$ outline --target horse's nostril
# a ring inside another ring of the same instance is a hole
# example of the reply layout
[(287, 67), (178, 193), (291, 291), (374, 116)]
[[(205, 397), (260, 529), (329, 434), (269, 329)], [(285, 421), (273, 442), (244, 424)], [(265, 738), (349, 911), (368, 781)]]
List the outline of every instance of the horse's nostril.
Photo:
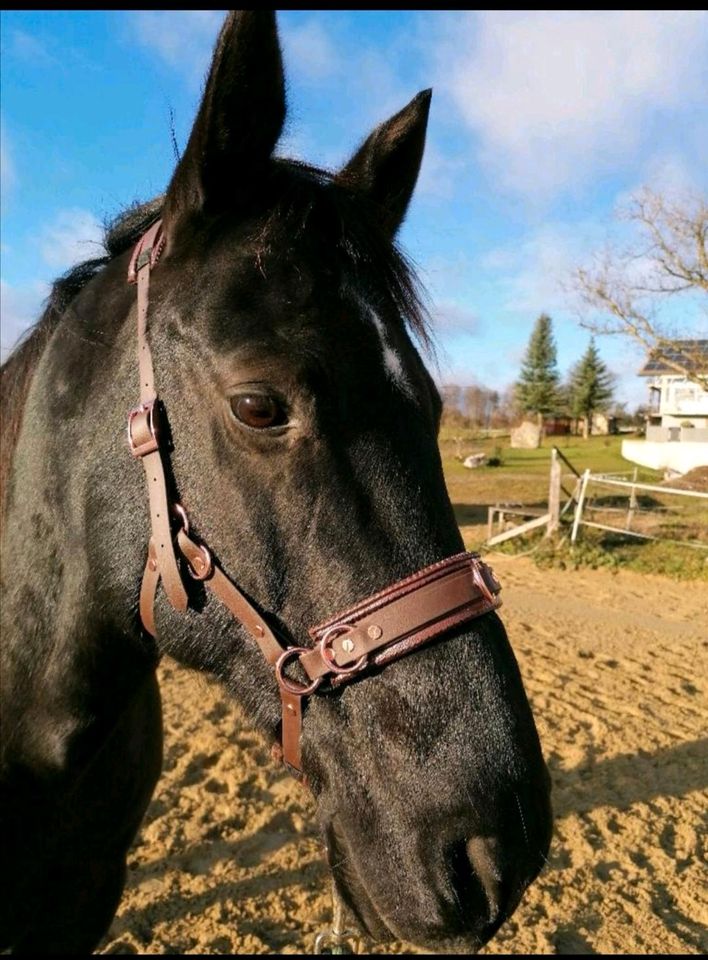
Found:
[(500, 911), (500, 879), (494, 863), (494, 840), (482, 837), (476, 837), (466, 841), (461, 841), (453, 845), (448, 859), (453, 888), (458, 902), (463, 910), (474, 909), (480, 919), (486, 924), (492, 924), (497, 921)]
[(495, 858), (497, 844), (492, 838), (476, 837), (466, 841), (466, 852), (485, 893), (489, 907), (489, 922), (494, 922), (499, 915), (501, 904), (501, 876)]

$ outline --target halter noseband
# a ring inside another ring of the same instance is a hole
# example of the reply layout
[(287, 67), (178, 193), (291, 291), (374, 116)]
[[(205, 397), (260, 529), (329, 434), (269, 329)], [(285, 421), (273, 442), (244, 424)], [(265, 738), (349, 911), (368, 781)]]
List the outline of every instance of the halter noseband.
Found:
[[(474, 553), (460, 553), (417, 571), (308, 631), (315, 646), (286, 647), (274, 633), (265, 619), (214, 561), (207, 546), (192, 537), (186, 510), (169, 497), (164, 462), (169, 456), (160, 434), (160, 408), (154, 382), (154, 371), (147, 333), (150, 274), (165, 246), (160, 220), (152, 225), (137, 244), (129, 263), (128, 282), (137, 284), (138, 350), (140, 381), (140, 404), (128, 414), (128, 440), (132, 454), (143, 461), (149, 493), (151, 532), (140, 594), (140, 617), (145, 630), (156, 638), (153, 608), (160, 579), (170, 604), (183, 613), (189, 604), (177, 556), (178, 550), (190, 575), (212, 591), (255, 640), (267, 662), (274, 670), (282, 702), (281, 756), (293, 775), (302, 777), (300, 747), (303, 699), (317, 692), (326, 680), (332, 688), (353, 679), (372, 666), (382, 667), (434, 639), (451, 628), (500, 607), (500, 585), (489, 567)], [(285, 675), (285, 665), (296, 658), (310, 682), (303, 684)], [(175, 537), (172, 530), (176, 518), (179, 526)]]

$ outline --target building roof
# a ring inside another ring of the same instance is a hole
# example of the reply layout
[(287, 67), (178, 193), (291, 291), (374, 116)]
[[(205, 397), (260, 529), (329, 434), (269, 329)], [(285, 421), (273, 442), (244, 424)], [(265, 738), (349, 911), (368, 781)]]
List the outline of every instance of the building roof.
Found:
[(689, 371), (700, 374), (708, 373), (708, 339), (674, 340), (674, 345), (661, 352), (652, 351), (646, 362), (639, 372), (639, 376), (653, 376), (661, 374), (672, 374), (679, 375), (679, 372), (667, 363), (667, 359), (681, 365)]

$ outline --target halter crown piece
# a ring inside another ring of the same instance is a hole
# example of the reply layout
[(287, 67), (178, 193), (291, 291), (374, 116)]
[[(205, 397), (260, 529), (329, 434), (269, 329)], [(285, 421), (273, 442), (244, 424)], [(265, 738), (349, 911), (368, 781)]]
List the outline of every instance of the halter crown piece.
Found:
[[(294, 776), (302, 778), (300, 742), (304, 699), (327, 685), (333, 688), (360, 676), (370, 667), (382, 667), (438, 637), (450, 629), (500, 607), (500, 585), (490, 568), (474, 553), (460, 553), (433, 564), (389, 586), (309, 630), (313, 646), (287, 646), (277, 637), (264, 617), (215, 563), (207, 546), (192, 537), (186, 510), (169, 497), (165, 466), (169, 465), (168, 450), (161, 440), (160, 411), (147, 332), (150, 275), (163, 250), (165, 241), (160, 219), (150, 227), (135, 247), (129, 266), (128, 282), (137, 284), (138, 353), (140, 380), (140, 404), (128, 414), (128, 441), (132, 454), (143, 462), (149, 494), (151, 533), (140, 593), (140, 617), (145, 630), (156, 638), (153, 609), (160, 580), (171, 605), (180, 612), (186, 612), (189, 600), (184, 586), (183, 569), (213, 592), (252, 637), (275, 673), (282, 704), (281, 746), (275, 749)], [(309, 681), (302, 683), (286, 675), (285, 666), (296, 659)]]

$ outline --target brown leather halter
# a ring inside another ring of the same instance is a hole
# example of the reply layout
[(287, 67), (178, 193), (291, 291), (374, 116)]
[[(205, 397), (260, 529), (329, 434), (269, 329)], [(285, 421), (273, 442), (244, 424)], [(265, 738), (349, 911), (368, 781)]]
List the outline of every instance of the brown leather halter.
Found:
[[(161, 442), (158, 401), (151, 353), (147, 337), (150, 274), (165, 245), (159, 220), (148, 229), (135, 248), (129, 265), (128, 282), (137, 284), (138, 351), (140, 378), (140, 405), (128, 413), (128, 440), (132, 454), (143, 461), (149, 493), (151, 533), (140, 595), (140, 617), (145, 630), (156, 638), (153, 608), (160, 579), (170, 604), (178, 611), (186, 612), (188, 601), (175, 545), (189, 574), (211, 590), (250, 634), (275, 672), (282, 703), (281, 756), (293, 775), (302, 777), (300, 749), (303, 699), (315, 693), (326, 680), (331, 688), (360, 676), (369, 666), (382, 667), (442, 635), (446, 630), (500, 607), (501, 586), (477, 553), (460, 553), (417, 571), (308, 631), (315, 646), (283, 646), (261, 614), (214, 562), (208, 547), (191, 537), (188, 518), (183, 506), (170, 500), (165, 472), (166, 448)], [(290, 660), (297, 660), (310, 681), (306, 685), (287, 676), (284, 668)], [(175, 520), (180, 528), (173, 534)]]

